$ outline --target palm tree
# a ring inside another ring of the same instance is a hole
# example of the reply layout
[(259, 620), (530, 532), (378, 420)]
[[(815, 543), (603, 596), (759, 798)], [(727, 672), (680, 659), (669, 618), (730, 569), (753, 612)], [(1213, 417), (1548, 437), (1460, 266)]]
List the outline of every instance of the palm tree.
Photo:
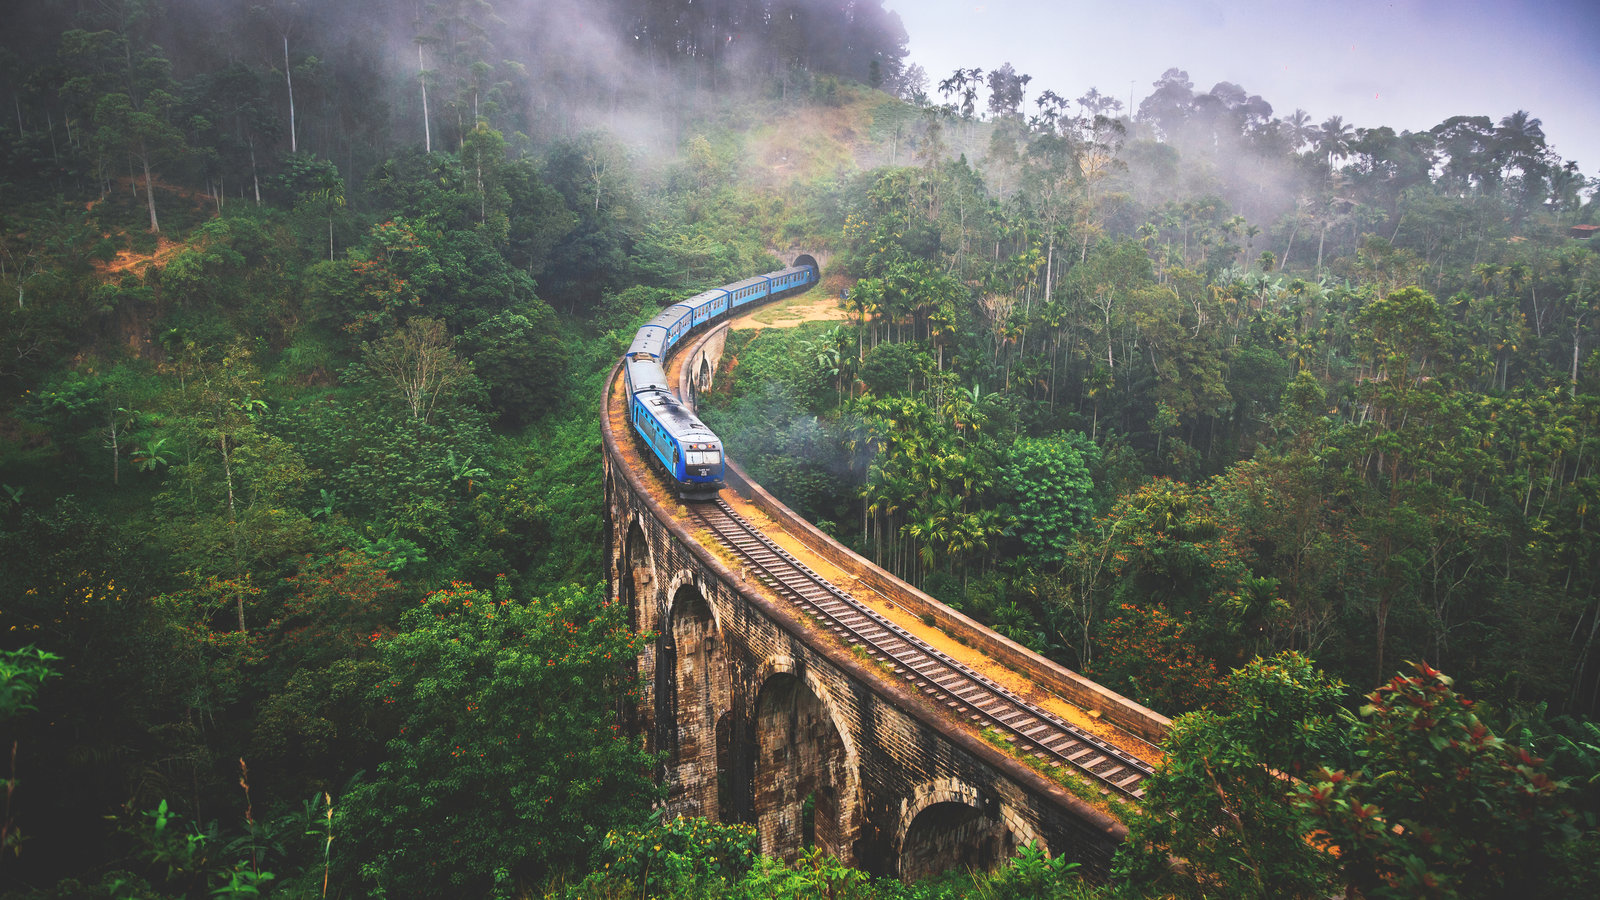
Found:
[(1491, 291), (1495, 281), (1499, 278), (1503, 271), (1501, 266), (1486, 262), (1477, 264), (1473, 268), (1473, 273), (1479, 277), (1482, 283), (1484, 292), (1487, 293)]
[(1296, 108), (1289, 118), (1284, 121), (1285, 132), (1291, 143), (1291, 149), (1297, 151), (1303, 146), (1313, 142), (1317, 134), (1316, 129), (1311, 125), (1311, 115), (1301, 108)]
[(1530, 206), (1543, 197), (1545, 179), (1551, 168), (1541, 121), (1523, 110), (1519, 110), (1500, 121), (1492, 139), (1493, 155), (1502, 177), (1508, 185), (1513, 184), (1512, 171), (1519, 173), (1515, 183), (1518, 188), (1513, 227), (1520, 223)]
[(1523, 163), (1542, 160), (1545, 150), (1545, 136), (1542, 130), (1542, 120), (1532, 117), (1526, 110), (1519, 110), (1502, 119), (1494, 133), (1494, 142), (1496, 146), (1496, 155), (1503, 160), (1502, 166), (1515, 166), (1525, 169)]
[(1342, 116), (1334, 115), (1322, 123), (1320, 131), (1317, 136), (1317, 149), (1327, 156), (1328, 170), (1332, 173), (1334, 157), (1343, 158), (1348, 155), (1354, 135), (1353, 126), (1343, 122)]

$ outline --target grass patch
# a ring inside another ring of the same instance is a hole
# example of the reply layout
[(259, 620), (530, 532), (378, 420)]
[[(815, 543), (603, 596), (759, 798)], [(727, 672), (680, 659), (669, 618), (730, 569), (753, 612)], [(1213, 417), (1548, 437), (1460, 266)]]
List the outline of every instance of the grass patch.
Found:
[(787, 321), (804, 318), (812, 307), (816, 306), (820, 299), (837, 299), (827, 297), (821, 288), (813, 287), (810, 291), (780, 299), (762, 307), (750, 314), (751, 319), (764, 325), (776, 327)]
[(743, 561), (730, 549), (723, 544), (706, 528), (699, 528), (692, 532), (693, 539), (708, 550), (730, 568), (736, 572), (740, 571), (744, 565)]
[(891, 662), (885, 659), (874, 657), (865, 645), (859, 643), (850, 645), (851, 652), (863, 661), (876, 667), (888, 677), (892, 678), (896, 676), (895, 667)]
[(1029, 753), (1021, 752), (1012, 740), (993, 728), (983, 728), (980, 733), (984, 740), (1063, 787), (1074, 796), (1124, 822), (1130, 821), (1136, 810), (1133, 806), (1111, 795), (1102, 793), (1102, 786), (1083, 775), (1075, 768), (1066, 764), (1053, 766)]

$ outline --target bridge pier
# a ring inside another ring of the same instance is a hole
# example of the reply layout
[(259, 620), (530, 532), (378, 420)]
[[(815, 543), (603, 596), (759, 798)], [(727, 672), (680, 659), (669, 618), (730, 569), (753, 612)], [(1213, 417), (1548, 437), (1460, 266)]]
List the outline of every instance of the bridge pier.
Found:
[(676, 589), (668, 617), (668, 627), (662, 632), (657, 658), (658, 670), (670, 673), (669, 696), (661, 698), (657, 719), (671, 721), (674, 727), (664, 730), (669, 737), (671, 779), (667, 809), (717, 820), (723, 803), (719, 792), (717, 724), (721, 718), (731, 712), (729, 665), (711, 607), (694, 583), (686, 583)]

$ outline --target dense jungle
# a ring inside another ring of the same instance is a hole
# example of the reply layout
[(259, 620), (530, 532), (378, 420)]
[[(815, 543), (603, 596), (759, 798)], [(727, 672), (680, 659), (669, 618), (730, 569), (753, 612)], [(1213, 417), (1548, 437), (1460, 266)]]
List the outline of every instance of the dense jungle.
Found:
[[(1281, 110), (1242, 86), (1167, 70), (1133, 109), (1089, 85), (1041, 85), (1009, 65), (930, 74), (906, 62), (906, 30), (881, 0), (325, 3), (297, 0), (59, 0), (11, 9), (0, 43), (0, 770), (0, 897), (13, 898), (268, 896), (849, 898), (1585, 896), (1600, 879), (1600, 528), (1600, 183), (1548, 145), (1534, 112), (1469, 110), (1416, 133)], [(847, 545), (1003, 634), (1175, 719), (1166, 759), (1106, 885), (1031, 847), (995, 873), (956, 871), (918, 885), (873, 878), (813, 851), (791, 861), (762, 858), (750, 826), (659, 818), (655, 756), (622, 726), (643, 642), (605, 593), (599, 424), (600, 388), (637, 326), (676, 298), (786, 264), (803, 251), (825, 261), (811, 300), (838, 304), (838, 321), (734, 332), (726, 371), (701, 411), (753, 477)]]

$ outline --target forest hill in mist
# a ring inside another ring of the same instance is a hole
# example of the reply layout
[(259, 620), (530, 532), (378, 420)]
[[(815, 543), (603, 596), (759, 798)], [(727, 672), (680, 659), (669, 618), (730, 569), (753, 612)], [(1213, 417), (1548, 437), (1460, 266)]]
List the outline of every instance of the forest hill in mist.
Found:
[[(1126, 105), (1088, 85), (1044, 85), (1010, 65), (929, 74), (906, 62), (906, 32), (884, 2), (372, 2), (71, 0), (12, 10), (0, 43), (0, 736), (15, 742), (0, 836), (0, 894), (7, 897), (396, 896), (820, 896), (843, 885), (867, 898), (1166, 896), (1410, 896), (1442, 883), (1443, 896), (1591, 894), (1600, 802), (1600, 474), (1600, 214), (1594, 181), (1546, 145), (1536, 110), (1470, 110), (1416, 133), (1279, 107), (1263, 85), (1199, 85), (1172, 68)], [(605, 598), (597, 397), (634, 329), (667, 302), (789, 262), (801, 250), (826, 259), (822, 291), (848, 295), (848, 320), (732, 340), (738, 358), (702, 411), (756, 478), (844, 543), (1008, 636), (1180, 722), (1110, 888), (1090, 885), (1035, 852), (996, 872), (900, 886), (822, 860), (758, 860), (748, 827), (656, 820), (656, 757), (613, 714), (643, 640)], [(1425, 735), (1408, 725), (1427, 708), (1448, 708)]]
[[(53, 88), (76, 76), (54, 37), (66, 27), (134, 41), (145, 57), (144, 68), (189, 85), (167, 113), (181, 123), (198, 113), (228, 139), (320, 155), (339, 164), (346, 178), (360, 179), (390, 149), (436, 140), (435, 149), (454, 148), (480, 117), (506, 135), (523, 134), (541, 142), (602, 124), (640, 146), (671, 152), (677, 140), (675, 112), (702, 91), (730, 90), (754, 77), (785, 81), (791, 73), (831, 74), (891, 86), (900, 73), (907, 38), (897, 16), (883, 9), (881, 0), (683, 3), (676, 0), (530, 0), (492, 4), (478, 0), (399, 4), (374, 0), (155, 0), (148, 2), (29, 4), (9, 13), (7, 45), (11, 55), (4, 79), (23, 135), (66, 126), (66, 115), (87, 116)], [(218, 174), (236, 180), (246, 169), (236, 157)], [(427, 129), (422, 114), (424, 86), (431, 94)], [(297, 101), (291, 128), (290, 91)]]

